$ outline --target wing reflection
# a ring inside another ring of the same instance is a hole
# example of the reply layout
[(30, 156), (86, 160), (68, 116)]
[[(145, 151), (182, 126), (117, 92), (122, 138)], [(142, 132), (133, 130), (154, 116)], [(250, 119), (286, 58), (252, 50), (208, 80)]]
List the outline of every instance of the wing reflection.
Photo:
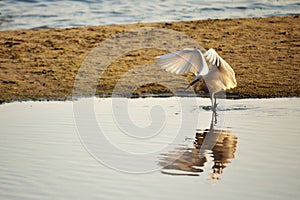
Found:
[(235, 154), (237, 146), (237, 142), (238, 138), (234, 135), (232, 135), (230, 130), (219, 129), (215, 128), (217, 123), (213, 113), (211, 124), (209, 129), (202, 130), (196, 132), (194, 142), (190, 148), (182, 147), (178, 147), (173, 150), (161, 155), (159, 163), (162, 167), (162, 174), (177, 175), (198, 176), (207, 168), (206, 166), (210, 165), (210, 179), (219, 179), (219, 175), (223, 173), (224, 168), (235, 158)]

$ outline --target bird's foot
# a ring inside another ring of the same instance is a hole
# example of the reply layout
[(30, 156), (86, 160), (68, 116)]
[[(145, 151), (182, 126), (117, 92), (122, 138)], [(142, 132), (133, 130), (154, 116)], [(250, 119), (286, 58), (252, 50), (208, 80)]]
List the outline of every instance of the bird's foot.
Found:
[(213, 110), (212, 108), (212, 122), (214, 122), (214, 124), (218, 124), (217, 123), (218, 116), (219, 116), (217, 112), (216, 108), (215, 106)]
[(215, 103), (212, 107), (212, 111), (216, 111), (217, 107), (219, 103)]

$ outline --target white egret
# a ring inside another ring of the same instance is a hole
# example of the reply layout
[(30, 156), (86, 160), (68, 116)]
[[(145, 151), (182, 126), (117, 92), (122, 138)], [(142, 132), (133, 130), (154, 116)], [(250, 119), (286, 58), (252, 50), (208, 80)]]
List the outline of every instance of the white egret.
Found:
[(179, 74), (185, 74), (191, 72), (196, 76), (193, 82), (189, 86), (189, 87), (193, 85), (203, 77), (204, 80), (210, 93), (210, 97), (212, 105), (212, 110), (215, 110), (217, 106), (216, 99), (216, 94), (222, 91), (236, 87), (237, 83), (235, 78), (235, 74), (233, 70), (229, 64), (225, 60), (221, 58), (215, 50), (211, 48), (203, 54), (199, 49), (186, 49), (170, 53), (157, 57), (157, 64), (163, 69), (172, 73)]

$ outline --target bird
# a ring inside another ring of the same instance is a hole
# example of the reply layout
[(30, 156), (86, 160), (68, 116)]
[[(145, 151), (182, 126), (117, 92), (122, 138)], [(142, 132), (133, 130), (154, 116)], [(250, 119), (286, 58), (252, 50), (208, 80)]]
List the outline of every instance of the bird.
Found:
[(200, 80), (201, 76), (203, 78), (206, 84), (210, 94), (210, 98), (212, 106), (211, 108), (214, 112), (217, 107), (216, 94), (226, 90), (234, 88), (238, 85), (235, 77), (235, 73), (231, 66), (212, 48), (203, 53), (199, 49), (195, 48), (187, 48), (182, 50), (181, 50), (159, 56), (156, 57), (156, 64), (166, 71), (176, 74), (181, 75), (191, 72), (195, 75), (195, 79), (186, 89), (193, 85)]

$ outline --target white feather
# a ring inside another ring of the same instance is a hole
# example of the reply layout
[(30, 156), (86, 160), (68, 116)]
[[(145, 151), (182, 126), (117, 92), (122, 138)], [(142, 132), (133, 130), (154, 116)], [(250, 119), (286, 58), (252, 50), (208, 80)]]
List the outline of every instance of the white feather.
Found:
[(233, 70), (229, 64), (221, 57), (218, 54), (215, 50), (211, 48), (211, 49), (208, 50), (204, 55), (206, 59), (209, 63), (211, 65), (217, 67), (218, 71), (215, 70), (211, 72), (218, 73), (220, 74), (220, 77), (219, 77), (222, 82), (224, 86), (224, 90), (233, 88), (237, 86), (237, 83), (235, 78), (235, 74)]
[(157, 57), (157, 64), (164, 69), (172, 73), (179, 74), (185, 74), (190, 72), (194, 73), (194, 75), (202, 74), (206, 74), (208, 71), (208, 67), (205, 61), (205, 59), (203, 55), (200, 50), (196, 49), (184, 49), (184, 50), (171, 53), (160, 56)]
[(179, 74), (183, 74), (191, 72), (196, 76), (195, 80), (199, 79), (202, 75), (210, 92), (213, 108), (215, 108), (217, 103), (213, 103), (213, 99), (215, 94), (222, 91), (236, 87), (237, 85), (234, 72), (230, 65), (222, 58), (218, 54), (214, 49), (210, 49), (203, 54), (200, 50), (196, 49), (184, 49), (184, 50), (171, 53), (157, 57), (157, 64), (163, 69), (172, 73)]

